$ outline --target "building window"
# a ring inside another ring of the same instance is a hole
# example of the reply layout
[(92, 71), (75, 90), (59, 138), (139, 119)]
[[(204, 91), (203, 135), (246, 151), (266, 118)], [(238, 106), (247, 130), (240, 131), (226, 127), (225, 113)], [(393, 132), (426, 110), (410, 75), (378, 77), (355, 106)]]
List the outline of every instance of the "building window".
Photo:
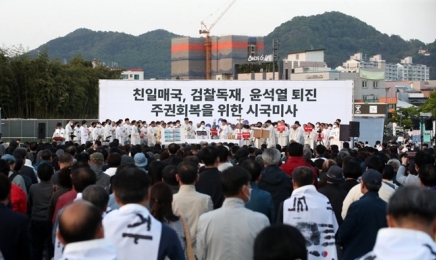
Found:
[(367, 81), (362, 81), (362, 88), (368, 88), (367, 83)]
[(139, 75), (134, 75), (134, 79), (136, 80), (139, 80)]
[(379, 82), (375, 81), (373, 83), (373, 88), (378, 88), (378, 83)]
[(132, 78), (132, 74), (130, 74), (130, 78)]

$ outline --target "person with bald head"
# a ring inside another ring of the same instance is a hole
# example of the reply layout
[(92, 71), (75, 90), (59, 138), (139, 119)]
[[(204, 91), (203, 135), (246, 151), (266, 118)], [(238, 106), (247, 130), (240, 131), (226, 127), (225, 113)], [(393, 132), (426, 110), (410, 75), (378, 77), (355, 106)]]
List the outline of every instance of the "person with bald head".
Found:
[(65, 247), (61, 259), (113, 259), (117, 259), (117, 256), (115, 246), (108, 241), (104, 239), (104, 231), (102, 223), (102, 219), (100, 210), (89, 202), (83, 200), (79, 200), (71, 204), (64, 209), (60, 215), (59, 222), (59, 229), (56, 236)]

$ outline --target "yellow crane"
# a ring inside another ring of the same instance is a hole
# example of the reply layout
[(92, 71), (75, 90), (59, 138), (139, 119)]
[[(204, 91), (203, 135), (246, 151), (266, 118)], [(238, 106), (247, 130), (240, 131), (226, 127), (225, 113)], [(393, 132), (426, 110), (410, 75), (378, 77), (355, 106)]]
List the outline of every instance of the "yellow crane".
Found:
[(209, 27), (202, 21), (201, 24), (201, 28), (199, 32), (201, 34), (205, 34), (206, 36), (205, 40), (206, 60), (206, 80), (210, 80), (211, 78), (211, 47), (212, 45), (210, 37), (210, 32), (212, 29), (224, 15), (231, 7), (236, 1), (237, 0), (233, 0), (226, 8)]

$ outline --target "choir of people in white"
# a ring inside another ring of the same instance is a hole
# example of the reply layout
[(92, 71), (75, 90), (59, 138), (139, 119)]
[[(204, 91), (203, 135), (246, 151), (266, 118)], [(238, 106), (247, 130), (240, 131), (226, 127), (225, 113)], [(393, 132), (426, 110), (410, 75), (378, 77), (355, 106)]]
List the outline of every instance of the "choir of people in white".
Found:
[[(86, 142), (104, 141), (111, 142), (115, 139), (118, 139), (120, 144), (129, 144), (133, 145), (142, 144), (146, 144), (151, 147), (160, 142), (162, 130), (166, 128), (182, 128), (186, 139), (197, 139), (197, 131), (206, 131), (207, 135), (212, 139), (229, 139), (238, 140), (240, 145), (253, 145), (259, 149), (262, 144), (266, 144), (268, 148), (276, 147), (276, 143), (283, 147), (287, 146), (291, 142), (295, 142), (303, 144), (313, 149), (316, 145), (321, 144), (325, 146), (336, 145), (341, 149), (341, 143), (339, 137), (339, 131), (340, 119), (337, 119), (333, 124), (323, 123), (316, 123), (315, 125), (310, 122), (302, 126), (298, 121), (291, 125), (287, 124), (284, 120), (277, 122), (266, 121), (263, 125), (260, 121), (259, 123), (250, 125), (241, 123), (229, 124), (226, 119), (220, 120), (219, 125), (206, 125), (204, 121), (196, 125), (186, 117), (182, 125), (179, 120), (173, 122), (153, 121), (148, 125), (146, 121), (129, 120), (127, 117), (125, 120), (112, 121), (108, 119), (104, 122), (92, 122), (89, 128), (85, 119), (81, 123), (70, 120), (64, 128), (58, 123), (52, 138), (55, 142), (62, 136), (62, 142), (71, 141), (81, 144), (86, 144)], [(254, 130), (260, 128), (269, 130), (269, 138), (254, 138)]]

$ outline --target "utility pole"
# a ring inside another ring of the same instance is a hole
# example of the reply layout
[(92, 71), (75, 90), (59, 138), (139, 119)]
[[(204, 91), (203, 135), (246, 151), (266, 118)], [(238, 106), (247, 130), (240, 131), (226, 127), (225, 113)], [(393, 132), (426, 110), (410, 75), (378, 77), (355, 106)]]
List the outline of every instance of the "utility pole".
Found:
[(0, 141), (2, 138), (2, 119), (1, 110), (1, 106), (0, 108)]
[(273, 80), (275, 80), (275, 62), (278, 61), (278, 57), (279, 41), (277, 39), (273, 39)]

